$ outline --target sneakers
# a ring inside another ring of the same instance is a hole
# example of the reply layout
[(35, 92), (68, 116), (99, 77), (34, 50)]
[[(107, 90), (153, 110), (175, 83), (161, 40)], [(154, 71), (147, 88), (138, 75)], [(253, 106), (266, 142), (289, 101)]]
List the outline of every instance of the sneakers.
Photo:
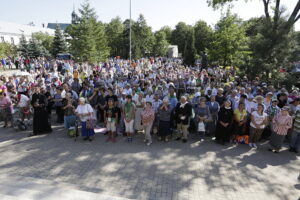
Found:
[(257, 148), (257, 145), (254, 143), (249, 143), (249, 147), (253, 148)]
[(200, 142), (204, 142), (204, 139), (201, 139)]

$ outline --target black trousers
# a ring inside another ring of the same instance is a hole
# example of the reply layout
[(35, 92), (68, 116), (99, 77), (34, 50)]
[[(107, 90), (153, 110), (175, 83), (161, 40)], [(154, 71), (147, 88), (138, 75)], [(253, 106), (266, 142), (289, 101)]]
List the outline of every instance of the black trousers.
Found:
[(64, 112), (61, 106), (56, 106), (57, 121), (57, 123), (63, 123), (64, 121)]

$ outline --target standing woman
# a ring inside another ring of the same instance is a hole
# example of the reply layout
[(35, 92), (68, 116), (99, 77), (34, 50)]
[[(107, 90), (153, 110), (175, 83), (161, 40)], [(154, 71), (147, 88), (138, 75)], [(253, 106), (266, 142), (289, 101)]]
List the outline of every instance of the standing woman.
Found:
[(127, 137), (128, 142), (132, 142), (132, 138), (134, 133), (134, 128), (135, 110), (135, 106), (133, 102), (132, 101), (132, 96), (130, 95), (129, 94), (126, 98), (126, 103), (124, 104), (123, 111), (124, 120), (125, 126), (125, 130)]
[(82, 129), (81, 127), (82, 138), (83, 136), (85, 141), (86, 140), (92, 141), (92, 139), (91, 137), (95, 135), (94, 129), (88, 129), (87, 126), (87, 120), (92, 119), (93, 115), (93, 109), (90, 104), (88, 104), (86, 103), (84, 98), (82, 97), (80, 98), (79, 99), (79, 104), (75, 111), (75, 112), (79, 117), (81, 121), (81, 123)]
[(138, 131), (144, 130), (143, 129), (143, 127), (141, 119), (141, 113), (143, 110), (145, 106), (146, 100), (145, 102), (144, 94), (141, 92), (140, 91), (138, 98), (137, 98), (135, 103), (136, 107), (135, 115), (134, 126), (135, 130)]
[(118, 115), (118, 111), (114, 103), (114, 101), (113, 99), (109, 99), (107, 104), (104, 109), (104, 122), (106, 125), (107, 130), (109, 134), (108, 133), (108, 137), (106, 141), (108, 142), (111, 140), (114, 144), (116, 141), (116, 128), (119, 116)]
[(171, 114), (172, 110), (170, 104), (169, 106), (169, 102), (168, 98), (166, 98), (163, 100), (163, 104), (159, 107), (158, 112), (159, 123), (158, 134), (160, 140), (163, 139), (166, 141), (164, 142), (168, 142), (168, 136), (171, 135)]
[(252, 112), (251, 117), (250, 129), (249, 146), (252, 148), (257, 148), (256, 142), (258, 142), (268, 122), (268, 116), (264, 111), (264, 105), (262, 104), (258, 104), (257, 109), (257, 111)]
[(247, 112), (245, 108), (245, 104), (242, 102), (240, 102), (237, 109), (234, 112), (234, 136), (241, 136), (245, 135), (246, 129), (247, 116)]
[(141, 117), (143, 125), (144, 132), (145, 134), (145, 138), (144, 142), (148, 142), (147, 143), (148, 146), (152, 144), (152, 140), (151, 133), (152, 126), (155, 118), (155, 113), (153, 109), (152, 108), (152, 103), (147, 101), (145, 109), (141, 112)]
[(45, 95), (40, 92), (40, 87), (35, 87), (34, 90), (34, 92), (32, 96), (31, 105), (32, 105), (34, 110), (33, 119), (33, 132), (30, 136), (44, 133), (48, 133), (52, 132), (52, 129), (50, 124), (48, 120), (48, 113), (46, 109), (47, 105), (47, 99)]
[(200, 141), (203, 142), (204, 140), (205, 133), (207, 128), (206, 129), (207, 122), (211, 117), (210, 118), (210, 113), (209, 108), (206, 104), (206, 98), (204, 97), (202, 97), (199, 102), (199, 105), (196, 107), (195, 112), (196, 117), (195, 119), (197, 126), (198, 130), (197, 130), (200, 136)]
[(72, 95), (72, 93), (68, 92), (66, 93), (66, 97), (63, 101), (63, 108), (62, 108), (64, 112), (64, 126), (67, 130), (68, 129), (74, 125), (76, 121), (75, 107), (78, 106), (75, 104), (77, 104), (75, 100), (73, 100)]
[(281, 112), (274, 117), (272, 122), (273, 124), (273, 132), (271, 136), (270, 143), (270, 148), (269, 150), (274, 152), (275, 153), (279, 153), (279, 151), (281, 148), (286, 135), (287, 135), (289, 129), (292, 128), (293, 119), (292, 118), (289, 114), (289, 108), (290, 107), (286, 106), (282, 108)]
[(6, 128), (8, 124), (8, 121), (11, 121), (11, 127), (12, 125), (12, 103), (10, 99), (6, 96), (4, 95), (4, 91), (1, 91), (0, 94), (0, 113), (1, 117), (4, 121), (5, 125), (4, 123), (4, 128)]
[(208, 101), (207, 104), (211, 115), (211, 119), (208, 123), (207, 121), (207, 133), (213, 135), (215, 135), (217, 121), (218, 119), (218, 113), (220, 109), (220, 106), (218, 102), (215, 101), (216, 97), (214, 96), (213, 95), (210, 99), (209, 103)]
[(224, 106), (222, 107), (221, 108), (218, 114), (218, 120), (216, 130), (216, 142), (224, 145), (227, 142), (229, 142), (230, 135), (231, 133), (231, 129), (233, 121), (233, 111), (231, 106), (231, 102), (230, 100), (226, 100)]

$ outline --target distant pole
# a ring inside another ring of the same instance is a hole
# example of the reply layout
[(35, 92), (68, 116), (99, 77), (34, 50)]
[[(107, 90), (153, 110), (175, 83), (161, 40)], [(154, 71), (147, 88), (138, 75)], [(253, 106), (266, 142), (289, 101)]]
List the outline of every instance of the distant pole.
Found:
[(131, 25), (132, 25), (131, 22), (131, 0), (130, 1), (130, 18), (129, 29), (130, 29), (129, 36), (129, 54), (130, 64), (131, 66), (132, 54), (132, 43), (131, 45), (132, 41), (131, 42), (132, 38), (132, 34)]

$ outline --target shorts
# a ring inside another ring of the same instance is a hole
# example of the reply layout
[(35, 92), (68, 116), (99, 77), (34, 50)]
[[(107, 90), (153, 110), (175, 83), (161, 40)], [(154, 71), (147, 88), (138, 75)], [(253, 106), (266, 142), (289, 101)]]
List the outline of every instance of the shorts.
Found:
[(106, 129), (107, 127), (107, 131), (116, 132), (116, 126), (115, 121), (110, 121), (112, 122), (107, 122)]
[(133, 124), (134, 126), (134, 120), (129, 121), (131, 122), (126, 122), (126, 120), (124, 120), (125, 126), (125, 132), (128, 133), (134, 133), (134, 129)]

